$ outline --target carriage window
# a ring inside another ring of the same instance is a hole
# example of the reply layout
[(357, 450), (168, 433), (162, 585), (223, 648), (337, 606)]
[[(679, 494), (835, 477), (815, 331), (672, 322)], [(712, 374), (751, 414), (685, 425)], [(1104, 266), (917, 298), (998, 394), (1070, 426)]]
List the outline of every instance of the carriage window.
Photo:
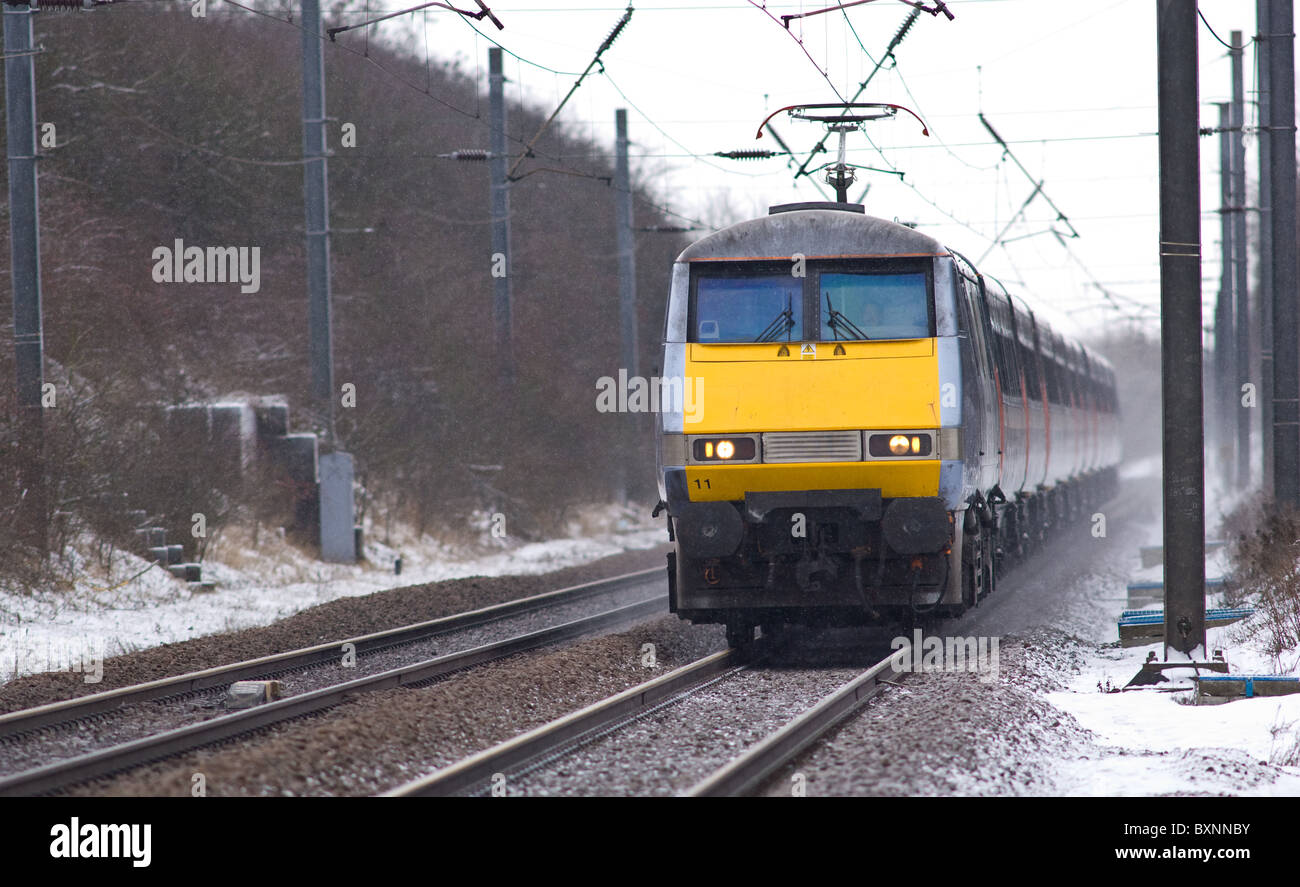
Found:
[(1027, 396), (1034, 400), (1041, 400), (1042, 396), (1041, 383), (1039, 376), (1039, 370), (1040, 364), (1038, 355), (1031, 344), (1021, 343), (1020, 346), (1021, 363), (1024, 368)]
[(1006, 335), (998, 334), (999, 353), (1002, 358), (1000, 366), (1000, 379), (1003, 392), (1007, 395), (1019, 396), (1021, 392), (1018, 370), (1015, 364), (1015, 358), (1012, 341)]
[(878, 274), (829, 273), (820, 273), (819, 309), (822, 340), (903, 339), (925, 338), (931, 335), (928, 288), (925, 273)]
[(799, 341), (802, 337), (802, 280), (786, 273), (734, 276), (700, 276), (697, 281), (690, 341), (702, 343), (728, 343), (778, 341)]
[(1056, 404), (1062, 404), (1062, 394), (1061, 379), (1062, 369), (1060, 364), (1053, 355), (1044, 355), (1044, 365), (1046, 369), (1047, 393), (1049, 403)]

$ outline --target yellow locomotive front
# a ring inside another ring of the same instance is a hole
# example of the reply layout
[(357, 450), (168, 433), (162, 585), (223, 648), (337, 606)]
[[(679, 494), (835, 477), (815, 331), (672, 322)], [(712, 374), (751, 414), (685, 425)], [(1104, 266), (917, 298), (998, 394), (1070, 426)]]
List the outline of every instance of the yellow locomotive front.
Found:
[(659, 426), (660, 489), (676, 548), (669, 567), (673, 610), (694, 622), (725, 622), (733, 644), (747, 643), (756, 627), (793, 623), (846, 624), (932, 612), (962, 604), (960, 523), (969, 491), (978, 485), (982, 454), (964, 451), (962, 376), (951, 257), (934, 239), (837, 204), (834, 209), (790, 207), (705, 237), (682, 253), (675, 266), (665, 336), (665, 400)]

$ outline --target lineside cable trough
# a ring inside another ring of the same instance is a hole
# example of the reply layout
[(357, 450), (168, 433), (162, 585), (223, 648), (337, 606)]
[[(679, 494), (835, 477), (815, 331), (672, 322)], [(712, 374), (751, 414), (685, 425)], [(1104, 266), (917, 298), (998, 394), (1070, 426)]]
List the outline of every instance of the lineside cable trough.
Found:
[[(1128, 608), (1124, 609), (1116, 621), (1120, 646), (1124, 648), (1166, 643), (1165, 589), (1163, 581), (1136, 581), (1127, 584)], [(1163, 690), (1192, 689), (1205, 671), (1226, 676), (1229, 667), (1222, 650), (1215, 649), (1209, 661), (1198, 661), (1204, 657), (1189, 657), (1187, 661), (1166, 657), (1166, 661), (1160, 661), (1155, 650), (1151, 651), (1139, 671), (1123, 689), (1157, 688)], [(1204, 628), (1222, 627), (1248, 618), (1255, 610), (1250, 607), (1204, 607)], [(1225, 577), (1207, 575), (1204, 580), (1204, 596), (1221, 591), (1226, 585)], [(1144, 568), (1151, 560), (1159, 558), (1160, 549), (1148, 547), (1139, 550)]]
[[(1123, 689), (1193, 690), (1196, 704), (1222, 704), (1236, 699), (1279, 696), (1300, 693), (1300, 677), (1292, 675), (1262, 674), (1232, 674), (1222, 650), (1216, 648), (1210, 661), (1159, 661), (1153, 649), (1139, 672)], [(1141, 609), (1124, 609), (1117, 620), (1120, 647), (1141, 646), (1165, 642), (1165, 614), (1162, 607)], [(1222, 627), (1248, 619), (1256, 612), (1253, 606), (1206, 607), (1204, 625), (1207, 629)], [(1163, 582), (1134, 582), (1127, 585), (1131, 602), (1136, 593), (1158, 599), (1163, 595)], [(1221, 591), (1227, 586), (1226, 577), (1207, 577), (1205, 583), (1206, 595)], [(1149, 547), (1141, 550), (1144, 568), (1151, 558)], [(1223, 543), (1206, 543), (1207, 550)], [(1179, 687), (1182, 681), (1190, 681), (1190, 685)]]
[[(1164, 640), (1164, 608), (1153, 609), (1129, 609), (1123, 611), (1118, 621), (1118, 628), (1121, 646), (1126, 647), (1140, 646)], [(1205, 624), (1207, 628), (1222, 627), (1243, 620), (1254, 613), (1254, 608), (1248, 607), (1238, 608), (1207, 608)]]

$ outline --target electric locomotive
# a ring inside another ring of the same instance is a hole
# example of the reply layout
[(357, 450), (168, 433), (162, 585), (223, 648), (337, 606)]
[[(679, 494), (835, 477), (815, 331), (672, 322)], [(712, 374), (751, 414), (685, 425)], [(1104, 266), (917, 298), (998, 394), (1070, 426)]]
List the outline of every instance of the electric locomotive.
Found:
[(992, 591), (1000, 567), (1112, 492), (1119, 456), (1114, 372), (1103, 357), (1051, 330), (1021, 301), (938, 241), (909, 227), (866, 215), (860, 204), (816, 203), (773, 207), (767, 217), (741, 222), (698, 240), (679, 255), (673, 267), (663, 349), (665, 390), (690, 392), (663, 405), (657, 428), (659, 494), (675, 549), (669, 556), (670, 608), (685, 620), (724, 624), (734, 647), (791, 623), (833, 625), (905, 621), (958, 614)]

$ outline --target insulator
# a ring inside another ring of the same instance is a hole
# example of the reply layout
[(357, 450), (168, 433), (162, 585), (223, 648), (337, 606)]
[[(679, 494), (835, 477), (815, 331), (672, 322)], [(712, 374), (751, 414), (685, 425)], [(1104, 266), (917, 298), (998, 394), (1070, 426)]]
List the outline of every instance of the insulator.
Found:
[(623, 29), (629, 22), (633, 12), (633, 8), (630, 4), (624, 15), (616, 25), (597, 51), (598, 56), (608, 49), (618, 37)]
[(779, 156), (778, 152), (769, 150), (755, 149), (743, 149), (724, 152), (715, 152), (714, 156), (730, 159), (739, 160), (749, 160), (766, 159)]
[(905, 37), (908, 32), (919, 16), (920, 10), (914, 8), (913, 12), (908, 16), (902, 24), (891, 42), (892, 46), (897, 46)]
[(483, 149), (462, 149), (451, 153), (451, 158), (459, 161), (476, 162), (484, 162), (490, 159), (490, 152)]

